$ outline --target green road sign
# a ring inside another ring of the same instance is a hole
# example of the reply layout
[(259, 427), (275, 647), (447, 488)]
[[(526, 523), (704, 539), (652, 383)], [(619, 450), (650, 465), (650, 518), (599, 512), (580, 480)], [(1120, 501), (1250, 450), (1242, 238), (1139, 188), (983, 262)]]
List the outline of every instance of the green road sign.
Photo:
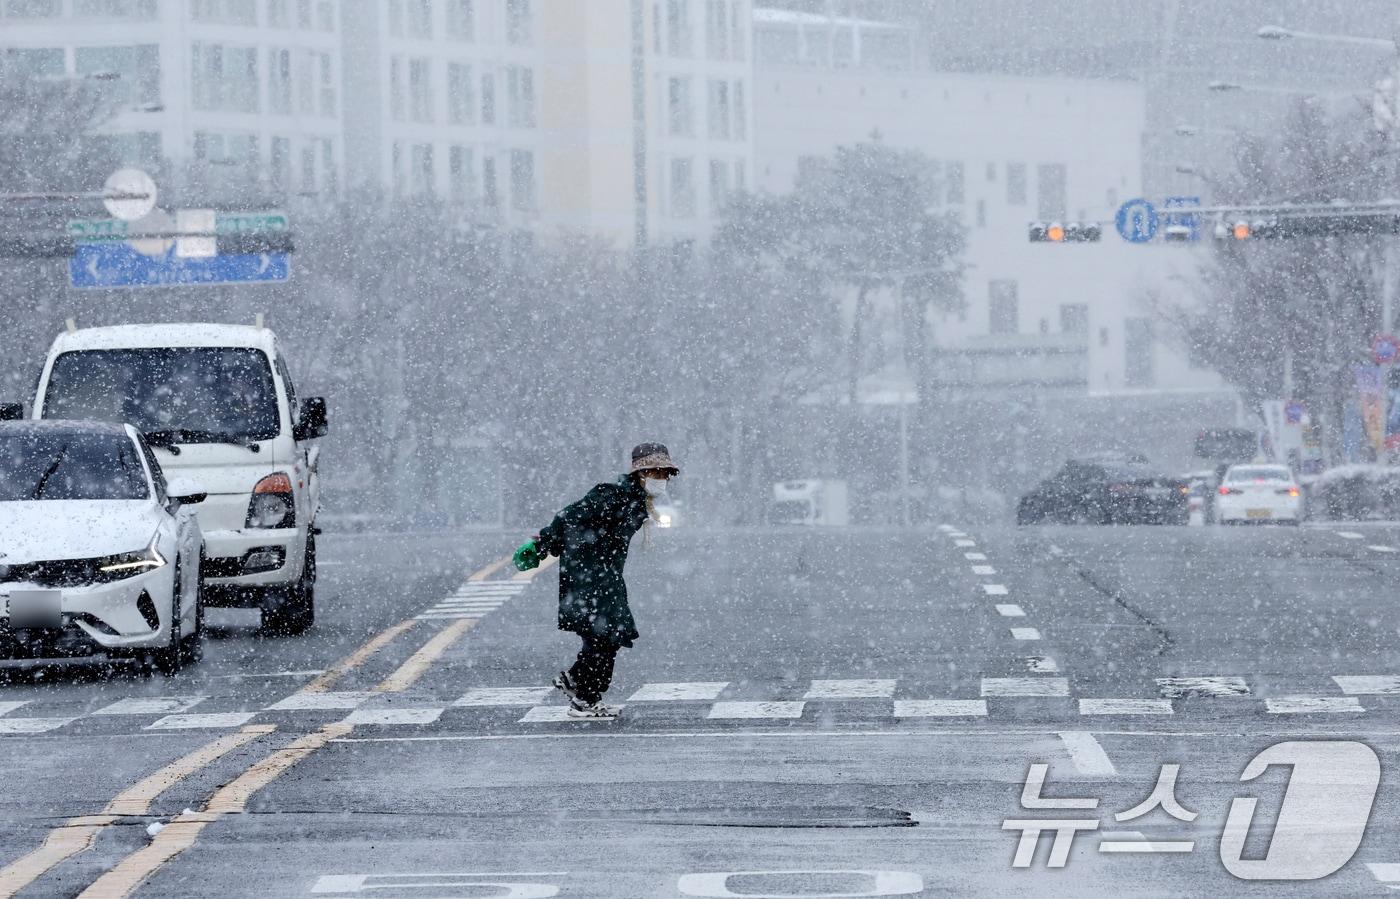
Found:
[[(255, 213), (216, 213), (215, 234), (222, 235), (275, 232), (286, 232), (290, 230), (288, 216), (280, 212), (259, 212)], [(116, 240), (125, 240), (132, 236), (129, 228), (130, 222), (117, 219), (95, 219), (91, 220), (74, 220), (67, 223), (68, 235), (81, 242), (92, 242)]]

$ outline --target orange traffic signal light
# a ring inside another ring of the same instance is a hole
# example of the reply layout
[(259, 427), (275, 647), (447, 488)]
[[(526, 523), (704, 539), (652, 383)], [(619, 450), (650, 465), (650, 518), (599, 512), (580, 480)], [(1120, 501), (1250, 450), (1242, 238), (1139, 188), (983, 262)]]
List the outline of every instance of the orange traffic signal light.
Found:
[(1248, 223), (1244, 221), (1239, 221), (1233, 226), (1232, 233), (1234, 238), (1238, 240), (1247, 240), (1250, 236), (1250, 227)]
[(1049, 225), (1046, 231), (1046, 236), (1049, 241), (1054, 242), (1063, 242), (1065, 235), (1065, 231), (1063, 226), (1057, 223)]

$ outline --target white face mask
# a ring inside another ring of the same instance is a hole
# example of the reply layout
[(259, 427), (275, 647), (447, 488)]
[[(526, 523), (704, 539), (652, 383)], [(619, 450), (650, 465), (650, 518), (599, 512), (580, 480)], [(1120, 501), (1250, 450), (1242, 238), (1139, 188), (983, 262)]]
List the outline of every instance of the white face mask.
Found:
[(667, 488), (667, 481), (663, 479), (644, 478), (643, 485), (648, 495), (655, 499), (665, 497)]

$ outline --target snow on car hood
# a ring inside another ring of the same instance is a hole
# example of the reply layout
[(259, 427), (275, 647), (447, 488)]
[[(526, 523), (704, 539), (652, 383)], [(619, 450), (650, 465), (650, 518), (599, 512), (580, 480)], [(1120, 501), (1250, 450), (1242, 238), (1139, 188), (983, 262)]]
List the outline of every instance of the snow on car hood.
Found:
[(41, 561), (90, 558), (143, 549), (149, 544), (159, 524), (159, 511), (152, 500), (140, 500), (46, 501), (0, 502), (0, 566)]

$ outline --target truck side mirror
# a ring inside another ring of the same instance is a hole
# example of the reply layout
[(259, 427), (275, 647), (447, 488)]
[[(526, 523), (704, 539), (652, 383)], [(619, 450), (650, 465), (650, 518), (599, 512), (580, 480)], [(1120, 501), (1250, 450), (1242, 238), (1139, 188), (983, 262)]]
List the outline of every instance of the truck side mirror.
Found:
[(298, 441), (313, 439), (323, 436), (328, 432), (328, 417), (326, 401), (324, 397), (310, 397), (301, 400), (299, 419), (293, 429), (293, 438)]
[(18, 421), (23, 419), (24, 415), (24, 409), (22, 403), (0, 403), (0, 421)]

